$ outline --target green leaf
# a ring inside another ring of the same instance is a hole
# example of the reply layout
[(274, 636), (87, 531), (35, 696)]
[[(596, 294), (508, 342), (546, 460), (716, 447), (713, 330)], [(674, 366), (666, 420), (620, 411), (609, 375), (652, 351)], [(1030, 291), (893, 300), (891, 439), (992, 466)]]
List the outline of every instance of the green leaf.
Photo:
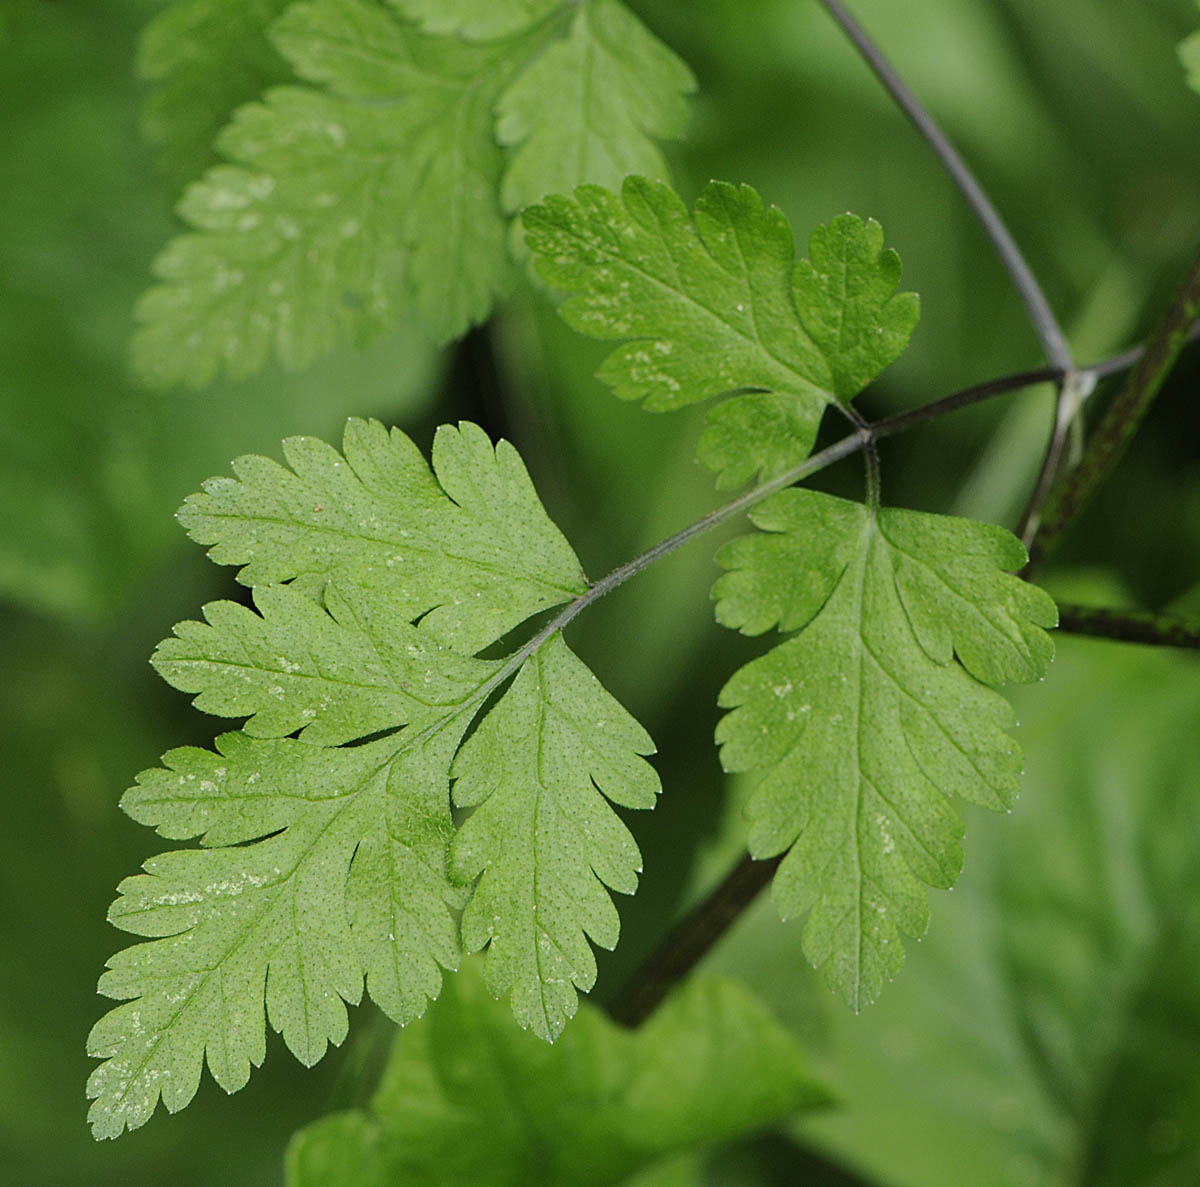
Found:
[[(489, 982), (497, 993), (510, 990), (517, 1021), (552, 1039), (575, 1009), (574, 986), (591, 988), (595, 967), (584, 935), (612, 947), (618, 920), (603, 886), (633, 892), (640, 859), (628, 832), (599, 794), (628, 807), (653, 807), (659, 781), (640, 755), (654, 750), (651, 741), (556, 636), (500, 660), (472, 656), (533, 615), (587, 589), (575, 555), (542, 509), (516, 451), (467, 423), (435, 435), (432, 471), (403, 433), (352, 420), (341, 453), (306, 437), (284, 442), (291, 471), (261, 457), (238, 460), (238, 479), (214, 479), (180, 514), (218, 562), (240, 564), (258, 612), (226, 601), (205, 607), (206, 622), (183, 622), (154, 655), (157, 669), (210, 713), (250, 717), (243, 731), (222, 735), (215, 750), (174, 750), (122, 800), (126, 811), (173, 841), (200, 837), (200, 847), (160, 855), (122, 885), (109, 920), (149, 941), (116, 954), (100, 991), (123, 1002), (95, 1025), (88, 1052), (105, 1060), (89, 1080), (94, 1131), (105, 1138), (145, 1123), (160, 1097), (173, 1112), (191, 1101), (205, 1058), (217, 1083), (234, 1092), (264, 1058), (266, 1021), (305, 1065), (347, 1034), (346, 1002), (358, 1003), (364, 988), (389, 1017), (408, 1023), (439, 993), (442, 968), (457, 968), (461, 943), (452, 910), (466, 906), (462, 932), (469, 950), (489, 947)], [(482, 804), (457, 837), (453, 870), (463, 889), (449, 879), (452, 777), (459, 806)], [(516, 680), (483, 711), (510, 675)]]
[[(178, 211), (191, 230), (170, 242), (154, 264), (159, 282), (138, 303), (134, 366), (149, 383), (206, 385), (220, 369), (239, 377), (258, 371), (273, 350), (288, 369), (302, 369), (344, 337), (361, 343), (391, 328), (411, 308), (434, 339), (446, 342), (484, 319), (512, 276), (505, 211), (542, 194), (546, 186), (615, 179), (630, 166), (662, 163), (649, 136), (679, 135), (684, 115), (679, 91), (691, 89), (688, 71), (615, 0), (485, 13), (503, 18), (504, 36), (479, 42), (461, 40), (459, 19), (433, 23), (443, 36), (423, 31), (376, 0), (310, 0), (292, 5), (270, 29), (271, 42), (309, 87), (276, 87), (259, 102), (240, 108), (217, 142), (226, 160), (185, 192)], [(584, 126), (594, 129), (580, 150), (562, 156), (562, 144)], [(589, 64), (597, 85), (583, 88), (570, 71), (574, 63)], [(502, 141), (521, 145), (509, 167), (497, 138), (497, 111), (503, 121)], [(541, 101), (549, 85), (564, 92), (552, 105)]]
[(526, 235), (543, 278), (572, 295), (561, 312), (571, 326), (595, 338), (625, 340), (598, 372), (622, 399), (641, 399), (651, 411), (673, 410), (713, 396), (740, 393), (714, 408), (699, 447), (700, 461), (720, 474), (718, 486), (729, 487), (783, 472), (809, 454), (824, 409), (831, 404), (846, 410), (852, 397), (901, 353), (919, 316), (916, 295), (896, 292), (900, 275), (899, 257), (884, 248), (879, 224), (844, 215), (812, 233), (809, 260), (795, 261), (791, 230), (779, 209), (766, 207), (752, 188), (714, 181), (704, 188), (691, 214), (669, 186), (631, 176), (618, 195), (594, 186), (578, 187), (573, 198), (553, 197), (525, 212)]
[(500, 143), (515, 150), (504, 177), (500, 198), (506, 210), (517, 211), (549, 194), (568, 191), (583, 179), (607, 186), (617, 186), (629, 173), (665, 177), (668, 169), (655, 140), (681, 138), (689, 116), (684, 96), (696, 88), (689, 68), (616, 0), (593, 0), (579, 7), (567, 38), (554, 44), (510, 86), (497, 103), (497, 137)]
[(488, 946), (486, 981), (497, 997), (510, 991), (517, 1022), (553, 1042), (576, 1011), (576, 988), (590, 990), (597, 974), (589, 940), (609, 950), (616, 946), (620, 921), (605, 888), (634, 893), (643, 861), (633, 837), (604, 799), (629, 808), (652, 808), (660, 788), (656, 774), (640, 756), (654, 752), (651, 739), (560, 640), (553, 640), (528, 662), (500, 704), (491, 712), (459, 752), (452, 770), (456, 805), (476, 809), (456, 835), (451, 850), (451, 876), (460, 883), (480, 879), (463, 918), (463, 939), (468, 952)]
[(903, 510), (869, 508), (812, 491), (794, 489), (772, 496), (750, 515), (764, 533), (731, 541), (717, 556), (729, 573), (714, 586), (718, 621), (753, 635), (775, 626), (796, 635), (735, 673), (721, 692), (719, 704), (730, 710), (717, 729), (727, 771), (757, 771), (760, 777), (748, 806), (751, 853), (758, 858), (786, 854), (774, 880), (774, 898), (784, 918), (807, 913), (802, 946), (832, 988), (856, 1010), (872, 1001), (903, 963), (902, 935), (920, 937), (929, 922), (925, 884), (948, 888), (961, 869), (962, 820), (949, 803), (954, 796), (995, 809), (1010, 807), (1017, 793), (1022, 754), (1005, 729), (1014, 723), (1011, 708), (992, 686), (1041, 678), (1053, 654), (1052, 642), (1042, 629), (1056, 624), (1056, 610), (1049, 595), (1009, 574), (1027, 559), (1019, 542), (1000, 527)]
[(391, 1058), (369, 1112), (336, 1113), (299, 1132), (286, 1158), (288, 1187), (376, 1187), (403, 1182), (513, 1187), (534, 1182), (550, 1187), (617, 1183), (665, 1154), (719, 1141), (777, 1122), (828, 1100), (798, 1046), (744, 988), (729, 980), (702, 979), (689, 983), (637, 1031), (624, 1031), (588, 1005), (553, 1049), (511, 1028), (469, 966), (452, 981), (432, 1014), (396, 1037)]
[(461, 713), (444, 723), (418, 722), (400, 744), (388, 739), (364, 747), (324, 749), (288, 739), (266, 741), (231, 733), (218, 740), (216, 753), (192, 749), (169, 752), (165, 768), (144, 773), (122, 804), (131, 815), (175, 840), (203, 834), (205, 848), (163, 854), (145, 863), (145, 873), (125, 880), (108, 917), (117, 927), (154, 939), (113, 956), (99, 986), (103, 994), (125, 1001), (99, 1021), (88, 1038), (89, 1053), (105, 1060), (88, 1080), (95, 1136), (112, 1137), (146, 1122), (160, 1097), (171, 1112), (188, 1104), (195, 1092), (205, 1058), (215, 1081), (230, 1092), (240, 1089), (265, 1055), (264, 1013), (298, 1059), (310, 1066), (348, 1033), (345, 1003), (360, 1001), (364, 968), (385, 982), (377, 1001), (403, 1023), (420, 1014), (440, 987), (439, 967), (457, 967), (458, 951), (442, 857), (451, 832), (444, 773), (466, 721)]
[(1179, 58), (1185, 70), (1187, 83), (1193, 90), (1200, 91), (1200, 32), (1196, 32), (1183, 40), (1178, 47)]
[(236, 107), (258, 97), (266, 87), (289, 79), (290, 71), (267, 37), (267, 29), (293, 0), (182, 0), (163, 9), (145, 28), (139, 41), (137, 68), (142, 79), (153, 84), (144, 104), (142, 127), (148, 139), (160, 148), (160, 163), (165, 173), (179, 185), (191, 180), (212, 163), (215, 137)]

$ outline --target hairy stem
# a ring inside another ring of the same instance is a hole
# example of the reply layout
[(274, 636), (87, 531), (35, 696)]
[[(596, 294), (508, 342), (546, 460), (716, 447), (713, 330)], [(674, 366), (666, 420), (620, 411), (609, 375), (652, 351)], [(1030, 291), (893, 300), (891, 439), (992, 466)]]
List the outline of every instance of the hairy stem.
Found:
[(1101, 637), (1116, 640), (1162, 646), (1200, 649), (1200, 619), (1159, 613), (1084, 606), (1072, 604), (1059, 604), (1059, 629), (1066, 632)]
[(994, 245), (1027, 310), (1048, 361), (1063, 374), (1074, 371), (1074, 362), (1065, 338), (1042, 290), (1012, 235), (971, 170), (931, 116), (909, 89), (878, 48), (839, 0), (820, 0), (823, 6), (852, 42), (890, 95), (929, 145), (962, 194)]
[(1055, 546), (1117, 464), (1193, 332), (1195, 320), (1200, 313), (1200, 255), (1194, 261), (1182, 285), (1130, 375), (1096, 427), (1079, 464), (1053, 488), (1029, 545), (1031, 563), (1036, 563)]

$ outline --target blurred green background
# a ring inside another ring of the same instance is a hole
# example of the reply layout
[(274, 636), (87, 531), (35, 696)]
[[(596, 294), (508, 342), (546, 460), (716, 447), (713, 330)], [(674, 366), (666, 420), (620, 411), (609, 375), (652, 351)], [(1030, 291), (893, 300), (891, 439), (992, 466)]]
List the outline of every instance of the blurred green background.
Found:
[[(0, 1180), (26, 1185), (279, 1184), (284, 1144), (294, 1128), (363, 1094), (352, 1073), (355, 1041), (303, 1074), (277, 1042), (247, 1090), (229, 1100), (207, 1081), (189, 1110), (100, 1147), (84, 1128), (85, 1034), (104, 1006), (93, 990), (105, 958), (125, 941), (103, 921), (116, 884), (159, 846), (115, 807), (132, 776), (172, 745), (209, 742), (216, 728), (155, 677), (145, 659), (174, 622), (235, 589), (171, 519), (182, 498), (241, 452), (277, 453), (281, 436), (307, 432), (336, 440), (346, 415), (376, 415), (428, 443), (434, 424), (466, 415), (518, 444), (550, 509), (594, 577), (716, 505), (710, 479), (692, 462), (703, 411), (663, 419), (617, 403), (591, 376), (604, 350), (569, 333), (538, 294), (518, 290), (489, 327), (444, 353), (405, 327), (365, 352), (343, 350), (306, 372), (187, 392), (146, 392), (126, 365), (131, 307), (172, 224), (182, 166), (157, 162), (140, 129), (145, 92), (133, 69), (139, 30), (162, 6), (147, 0), (32, 0), (0, 8), (0, 719), (3, 829), (0, 833)], [(1012, 818), (968, 818), (967, 869), (953, 895), (936, 896), (931, 931), (879, 1005), (855, 1019), (814, 983), (796, 938), (762, 901), (710, 957), (711, 966), (744, 977), (809, 1047), (841, 1102), (816, 1119), (673, 1167), (670, 1183), (926, 1185), (1195, 1184), (1200, 1181), (1200, 674), (1195, 658), (1063, 637), (1050, 678), (1018, 698), (1028, 780)], [(1083, 361), (1117, 352), (1147, 331), (1196, 249), (1200, 226), (1200, 97), (1187, 90), (1174, 48), (1200, 21), (1191, 0), (858, 1), (853, 8), (966, 154), (1010, 222)], [(635, 0), (630, 6), (694, 67), (700, 82), (689, 139), (672, 157), (680, 190), (690, 199), (709, 176), (749, 182), (785, 211), (799, 233), (845, 209), (881, 220), (925, 311), (910, 351), (860, 403), (869, 416), (918, 404), (975, 381), (1040, 364), (1036, 342), (1004, 274), (958, 195), (815, 3), (804, 0)], [(726, 785), (711, 742), (717, 687), (755, 645), (714, 627), (707, 595), (714, 539), (677, 553), (580, 619), (571, 642), (656, 738), (665, 794), (653, 817), (632, 821), (648, 861), (642, 892), (623, 908), (623, 945), (602, 963), (598, 998), (613, 994), (677, 913), (737, 859), (739, 785)], [(1174, 375), (1129, 456), (1044, 578), (1055, 593), (1112, 604), (1200, 609), (1200, 462), (1193, 425), (1200, 360), (1194, 351)], [(885, 446), (885, 497), (896, 503), (1014, 523), (1041, 455), (1052, 393), (1038, 389), (960, 413)], [(278, 62), (256, 61), (229, 88), (231, 104), (278, 78)], [(856, 494), (862, 479), (852, 464), (821, 477), (824, 485)]]

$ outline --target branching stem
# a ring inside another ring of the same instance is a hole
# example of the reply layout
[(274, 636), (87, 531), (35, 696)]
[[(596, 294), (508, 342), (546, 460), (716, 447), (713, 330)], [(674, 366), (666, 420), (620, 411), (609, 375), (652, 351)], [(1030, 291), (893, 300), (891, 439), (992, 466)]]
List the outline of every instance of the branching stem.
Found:
[[(1016, 374), (981, 383), (915, 409), (870, 423), (853, 414), (854, 431), (778, 476), (755, 487), (670, 536), (608, 574), (566, 605), (506, 661), (463, 707), (464, 713), (472, 710), (513, 675), (542, 645), (572, 622), (584, 609), (688, 542), (740, 514), (775, 493), (809, 477), (860, 450), (867, 451), (869, 491), (872, 472), (878, 484), (877, 460), (873, 470), (870, 460), (878, 440), (987, 399), (1062, 376), (1060, 369), (1051, 367)], [(649, 1015), (679, 978), (688, 972), (769, 881), (777, 862), (744, 859), (717, 889), (664, 942), (640, 970), (614, 1008), (614, 1016), (632, 1026)], [(1084, 374), (1100, 377), (1134, 365), (1142, 356), (1142, 348), (1136, 348), (1082, 370)]]

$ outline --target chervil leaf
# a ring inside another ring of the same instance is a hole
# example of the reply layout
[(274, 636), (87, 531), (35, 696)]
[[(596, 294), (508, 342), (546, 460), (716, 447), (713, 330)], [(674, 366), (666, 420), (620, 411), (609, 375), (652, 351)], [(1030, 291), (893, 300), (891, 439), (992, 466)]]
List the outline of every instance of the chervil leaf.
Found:
[[(592, 179), (614, 181), (629, 165), (661, 163), (649, 136), (678, 134), (682, 121), (680, 91), (690, 89), (688, 71), (614, 0), (591, 0), (585, 5), (525, 5), (481, 11), (490, 39), (475, 41), (424, 32), (377, 0), (310, 0), (292, 5), (269, 30), (272, 43), (309, 87), (279, 87), (237, 112), (217, 143), (227, 160), (186, 191), (178, 211), (193, 230), (171, 241), (154, 265), (160, 282), (140, 301), (133, 350), (136, 367), (150, 382), (206, 384), (220, 368), (241, 377), (259, 369), (273, 349), (287, 368), (303, 368), (344, 336), (363, 341), (394, 326), (411, 306), (435, 339), (449, 340), (486, 316), (511, 274), (501, 187), (509, 209), (551, 187)], [(567, 67), (585, 59), (605, 86), (580, 88)], [(497, 109), (504, 113), (503, 141), (520, 145), (508, 176), (496, 129)], [(440, 31), (478, 28), (474, 14), (465, 12), (431, 24)], [(582, 151), (560, 156), (561, 143), (583, 126), (593, 129)], [(567, 87), (554, 104), (541, 103), (544, 85)]]
[[(219, 737), (216, 750), (174, 750), (122, 800), (127, 812), (173, 840), (200, 837), (201, 847), (160, 855), (124, 883), (109, 916), (117, 926), (150, 939), (113, 957), (100, 990), (123, 1001), (94, 1027), (88, 1051), (105, 1060), (88, 1082), (97, 1137), (143, 1124), (160, 1098), (174, 1111), (192, 1099), (205, 1058), (216, 1081), (235, 1091), (264, 1056), (267, 1021), (308, 1065), (347, 1034), (346, 1002), (359, 1002), (363, 987), (392, 1018), (407, 1023), (439, 992), (442, 968), (457, 968), (460, 945), (452, 910), (467, 906), (464, 929), (471, 950), (491, 945), (489, 980), (498, 993), (510, 989), (517, 1019), (551, 1039), (575, 1008), (574, 986), (590, 988), (595, 969), (584, 934), (611, 947), (618, 923), (604, 886), (632, 892), (640, 860), (629, 834), (598, 792), (625, 806), (652, 807), (659, 782), (640, 755), (654, 750), (649, 739), (555, 635), (502, 661), (472, 656), (529, 617), (587, 589), (577, 558), (540, 506), (517, 452), (469, 424), (438, 430), (431, 470), (405, 435), (373, 423), (350, 422), (342, 454), (308, 438), (284, 443), (291, 471), (263, 458), (240, 458), (237, 479), (215, 479), (180, 512), (190, 531), (253, 586), (256, 611), (225, 601), (205, 607), (205, 622), (183, 622), (154, 655), (158, 671), (210, 713), (248, 717), (244, 731)], [(462, 832), (454, 868), (460, 884), (482, 873), (478, 888), (455, 886), (448, 877), (452, 774), (460, 805), (483, 803)], [(494, 692), (500, 693), (461, 752), (460, 740)]]
[(901, 935), (920, 936), (927, 926), (928, 904), (922, 884), (950, 886), (961, 868), (962, 822), (948, 801), (955, 796), (996, 809), (1011, 806), (1017, 791), (1021, 752), (1005, 731), (1013, 719), (1008, 703), (989, 686), (1040, 678), (1052, 656), (1052, 643), (1042, 628), (1054, 625), (1057, 614), (1049, 595), (1009, 574), (1027, 559), (1019, 542), (1003, 529), (970, 521), (890, 509), (875, 510), (812, 491), (792, 489), (767, 499), (751, 515), (765, 533), (732, 541), (717, 557), (729, 571), (714, 588), (720, 622), (754, 635), (775, 626), (798, 634), (734, 674), (722, 691), (719, 703), (730, 711), (716, 730), (725, 769), (760, 773), (749, 807), (751, 853), (759, 858), (787, 853), (775, 877), (774, 896), (784, 918), (805, 913), (804, 950), (829, 983), (855, 1010), (872, 1001), (903, 961)]
[(668, 170), (655, 140), (680, 138), (689, 118), (684, 97), (696, 87), (691, 71), (617, 0), (594, 0), (579, 7), (567, 39), (552, 46), (502, 95), (497, 107), (499, 143), (516, 149), (505, 175), (501, 196), (506, 209), (514, 212), (550, 193), (567, 191), (584, 178), (603, 185), (616, 185), (631, 172), (663, 177)]
[(551, 1048), (513, 1030), (469, 964), (452, 982), (431, 1014), (398, 1036), (370, 1110), (333, 1114), (300, 1131), (287, 1152), (288, 1187), (380, 1187), (395, 1183), (470, 1184), (480, 1187), (563, 1187), (617, 1183), (666, 1154), (738, 1136), (821, 1105), (828, 1099), (797, 1044), (744, 988), (732, 980), (691, 980), (637, 1031), (623, 1030), (587, 1004), (562, 1040)]
[(652, 808), (660, 786), (655, 772), (640, 756), (654, 752), (651, 739), (560, 640), (554, 640), (529, 661), (508, 692), (462, 748), (453, 767), (455, 803), (477, 809), (459, 831), (451, 850), (451, 875), (461, 883), (480, 878), (463, 920), (463, 939), (468, 952), (488, 945), (487, 984), (496, 996), (510, 991), (517, 1021), (552, 1042), (576, 1009), (575, 988), (590, 990), (597, 972), (588, 938), (606, 948), (615, 948), (620, 922), (605, 887), (633, 894), (642, 865), (637, 844), (604, 798), (630, 808)]
[(727, 487), (780, 473), (809, 454), (823, 410), (830, 404), (842, 406), (901, 353), (918, 318), (916, 295), (896, 292), (901, 270), (898, 256), (884, 248), (879, 224), (844, 215), (812, 233), (809, 260), (795, 261), (791, 230), (779, 209), (765, 208), (753, 188), (712, 181), (703, 191), (692, 214), (667, 185), (631, 176), (618, 195), (594, 186), (578, 187), (573, 198), (553, 197), (525, 212), (526, 237), (545, 280), (572, 295), (562, 308), (567, 323), (589, 336), (626, 341), (604, 363), (598, 375), (623, 399), (642, 399), (650, 411), (672, 410), (716, 395), (744, 392), (714, 408), (698, 451), (701, 461), (719, 474), (719, 486)]
[(269, 26), (293, 0), (183, 0), (166, 7), (145, 27), (139, 44), (138, 70), (142, 78), (154, 85), (146, 100), (142, 124), (147, 137), (160, 147), (160, 162), (167, 175), (181, 184), (195, 177), (212, 162), (214, 140), (236, 106), (258, 97), (265, 87), (285, 81), (291, 72), (266, 35)]

